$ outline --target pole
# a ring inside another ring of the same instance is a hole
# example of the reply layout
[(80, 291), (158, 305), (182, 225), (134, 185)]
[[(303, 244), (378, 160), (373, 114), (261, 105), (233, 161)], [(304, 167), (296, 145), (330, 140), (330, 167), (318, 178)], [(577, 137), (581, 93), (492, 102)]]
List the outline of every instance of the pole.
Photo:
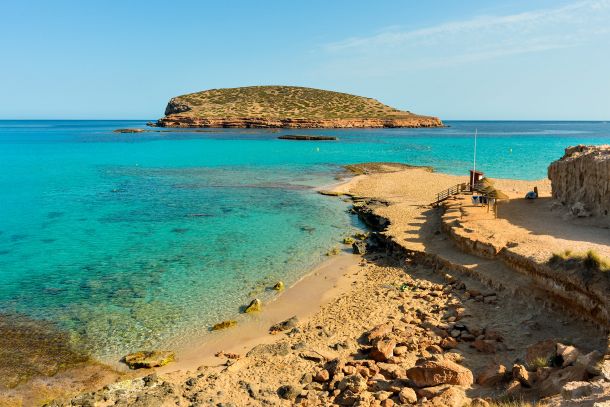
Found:
[[(474, 155), (473, 168), (473, 172), (477, 171), (476, 170), (476, 160), (477, 142), (477, 133), (478, 129), (475, 129), (474, 146)], [(474, 178), (474, 175), (473, 176)]]
[(477, 140), (477, 133), (478, 129), (475, 128), (474, 145), (474, 152), (473, 167), (472, 178), (470, 182), (472, 188), (474, 188), (475, 180), (476, 164), (476, 160)]

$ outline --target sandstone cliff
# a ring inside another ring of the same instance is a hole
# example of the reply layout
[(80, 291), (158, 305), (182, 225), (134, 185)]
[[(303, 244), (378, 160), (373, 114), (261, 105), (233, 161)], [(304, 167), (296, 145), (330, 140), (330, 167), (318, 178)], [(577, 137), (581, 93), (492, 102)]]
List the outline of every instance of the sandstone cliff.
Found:
[(165, 117), (158, 120), (155, 125), (162, 127), (277, 128), (360, 128), (399, 127), (443, 127), (442, 121), (435, 117), (417, 115), (407, 111), (402, 111), (383, 104), (374, 99), (342, 93), (309, 88), (286, 86), (256, 86), (250, 87), (223, 89), (215, 89), (179, 96), (171, 99), (165, 110)]
[(589, 146), (579, 145), (566, 148), (564, 156), (550, 165), (548, 171), (548, 176), (551, 181), (553, 197), (570, 206), (584, 206), (584, 210), (594, 215), (608, 216), (610, 212), (610, 145), (598, 146)]

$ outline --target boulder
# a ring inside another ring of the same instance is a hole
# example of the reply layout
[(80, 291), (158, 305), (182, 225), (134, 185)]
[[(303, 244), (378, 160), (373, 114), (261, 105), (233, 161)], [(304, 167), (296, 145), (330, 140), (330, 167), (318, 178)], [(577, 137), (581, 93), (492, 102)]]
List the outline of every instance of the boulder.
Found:
[(451, 386), (443, 392), (429, 401), (423, 404), (424, 406), (437, 407), (462, 407), (470, 404), (470, 399), (467, 397), (463, 388), (456, 386)]
[(352, 249), (354, 254), (357, 254), (362, 255), (366, 254), (366, 242), (362, 241), (356, 241), (352, 243)]
[(542, 396), (551, 396), (560, 393), (564, 385), (569, 382), (576, 381), (582, 381), (586, 379), (587, 375), (586, 369), (579, 366), (569, 366), (565, 368), (556, 370), (549, 375), (550, 376), (540, 383), (539, 389)]
[(405, 387), (400, 391), (398, 396), (401, 403), (404, 404), (416, 404), (417, 402), (417, 396), (415, 392), (412, 388), (406, 387)]
[(594, 375), (598, 375), (601, 373), (598, 368), (598, 362), (603, 357), (600, 351), (595, 350), (587, 354), (582, 354), (577, 357), (575, 364), (576, 366), (580, 366), (586, 369), (588, 373)]
[(439, 395), (448, 389), (452, 385), (444, 384), (442, 385), (417, 389), (416, 390), (416, 394), (421, 398), (431, 399), (438, 396)]
[(577, 399), (591, 395), (593, 390), (593, 386), (590, 382), (580, 381), (573, 381), (565, 384), (561, 390), (562, 397), (566, 400)]
[(557, 356), (561, 358), (561, 366), (564, 367), (574, 364), (581, 353), (574, 346), (564, 345), (560, 343), (557, 343), (556, 348), (556, 352)]
[(345, 391), (349, 391), (355, 394), (361, 393), (367, 389), (367, 382), (362, 376), (357, 374), (352, 374), (354, 375), (349, 375), (344, 378), (339, 382), (337, 387), (340, 391), (344, 392)]
[(270, 327), (269, 332), (272, 334), (276, 334), (286, 330), (291, 329), (296, 327), (298, 323), (298, 319), (295, 315), (293, 317), (278, 323)]
[(277, 291), (281, 291), (284, 290), (285, 286), (283, 281), (279, 281), (273, 286), (273, 290)]
[(140, 351), (138, 352), (132, 353), (125, 356), (122, 361), (131, 369), (147, 368), (160, 367), (174, 361), (175, 357), (174, 352), (168, 351)]
[(450, 384), (464, 386), (469, 386), (473, 384), (473, 376), (471, 371), (466, 368), (448, 360), (441, 360), (439, 361), (426, 361), (412, 368), (407, 371), (407, 377), (418, 387), (425, 387), (436, 386), (442, 384)]
[(523, 386), (527, 387), (531, 387), (533, 384), (533, 378), (523, 365), (515, 364), (512, 369), (512, 374), (514, 379), (518, 380)]
[(372, 359), (379, 362), (383, 362), (387, 360), (393, 356), (393, 352), (397, 342), (393, 339), (383, 339), (376, 342), (374, 346), (369, 355)]
[(371, 330), (368, 332), (367, 337), (370, 343), (373, 343), (378, 340), (381, 339), (387, 335), (392, 332), (392, 325), (388, 323), (384, 323), (386, 324), (381, 324), (376, 326)]
[(253, 299), (250, 303), (245, 309), (244, 311), (245, 313), (260, 312), (262, 309), (262, 301), (259, 299)]
[(477, 377), (477, 384), (484, 386), (494, 386), (503, 380), (506, 374), (506, 367), (503, 365), (494, 363), (485, 368)]
[(280, 387), (279, 387), (277, 391), (278, 396), (283, 399), (288, 400), (293, 400), (297, 398), (300, 394), (302, 390), (300, 387), (293, 385), (284, 385)]
[(318, 371), (314, 377), (313, 380), (315, 380), (317, 382), (325, 382), (329, 380), (330, 378), (329, 370), (323, 369), (319, 371)]

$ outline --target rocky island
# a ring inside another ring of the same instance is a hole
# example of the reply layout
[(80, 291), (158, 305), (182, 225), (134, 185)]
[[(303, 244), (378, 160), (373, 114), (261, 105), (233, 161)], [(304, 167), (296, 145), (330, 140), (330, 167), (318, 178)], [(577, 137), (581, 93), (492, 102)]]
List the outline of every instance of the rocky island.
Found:
[(170, 100), (165, 111), (165, 116), (154, 124), (160, 127), (202, 127), (225, 128), (383, 128), (412, 127), (442, 127), (443, 123), (439, 118), (419, 115), (385, 105), (374, 99), (337, 92), (303, 87), (287, 86), (253, 86), (247, 87), (208, 90), (175, 97)]

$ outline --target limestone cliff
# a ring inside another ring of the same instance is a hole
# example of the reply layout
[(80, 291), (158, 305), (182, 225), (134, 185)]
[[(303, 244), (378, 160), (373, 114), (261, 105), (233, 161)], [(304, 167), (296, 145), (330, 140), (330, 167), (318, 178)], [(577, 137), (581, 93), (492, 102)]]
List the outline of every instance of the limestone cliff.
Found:
[(402, 111), (383, 104), (374, 99), (337, 92), (301, 87), (284, 86), (255, 86), (238, 88), (215, 89), (179, 96), (171, 99), (166, 108), (164, 118), (158, 120), (156, 125), (162, 127), (217, 127), (240, 128), (358, 128), (381, 127), (443, 127), (442, 121), (435, 117), (417, 115), (407, 111)]
[(587, 211), (594, 215), (608, 216), (610, 212), (610, 145), (598, 146), (589, 146), (579, 145), (566, 148), (564, 156), (550, 165), (548, 171), (548, 176), (551, 181), (553, 197), (570, 206), (582, 204)]

